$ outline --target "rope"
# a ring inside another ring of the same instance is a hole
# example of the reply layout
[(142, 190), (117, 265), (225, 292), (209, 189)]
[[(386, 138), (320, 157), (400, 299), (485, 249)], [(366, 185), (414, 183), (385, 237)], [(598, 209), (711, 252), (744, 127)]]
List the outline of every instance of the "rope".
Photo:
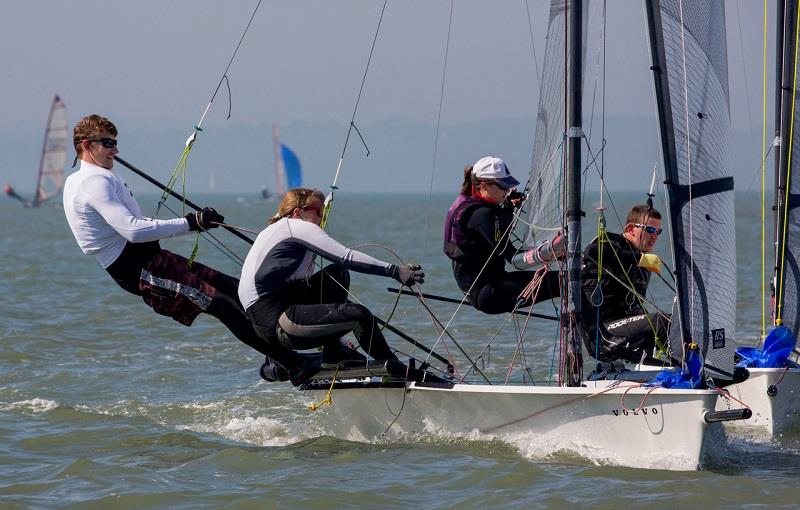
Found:
[(324, 399), (317, 403), (313, 403), (308, 406), (309, 411), (313, 412), (319, 409), (324, 405), (332, 405), (332, 395), (337, 377), (339, 372), (339, 367), (337, 364), (337, 367), (333, 377), (332, 377), (330, 386), (328, 390)]

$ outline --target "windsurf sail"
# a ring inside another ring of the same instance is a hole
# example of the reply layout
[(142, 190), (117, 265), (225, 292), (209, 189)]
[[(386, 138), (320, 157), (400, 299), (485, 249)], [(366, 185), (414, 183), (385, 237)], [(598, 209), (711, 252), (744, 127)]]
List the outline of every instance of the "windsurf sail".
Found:
[(286, 145), (280, 142), (279, 131), (277, 125), (273, 125), (273, 136), (276, 165), (276, 193), (278, 197), (282, 197), (288, 190), (302, 186), (302, 171), (299, 159), (295, 153)]
[(27, 206), (36, 207), (59, 194), (63, 188), (64, 174), (68, 141), (68, 130), (66, 108), (64, 102), (55, 94), (48, 117), (47, 126), (45, 132), (37, 178), (34, 198), (30, 201), (19, 195), (7, 182), (4, 186), (4, 192), (11, 197), (19, 200)]
[(67, 115), (65, 105), (58, 95), (55, 95), (48, 119), (43, 145), (37, 180), (36, 193), (32, 205), (36, 206), (58, 195), (62, 191), (64, 180), (64, 167), (67, 155), (68, 135)]
[(681, 357), (685, 344), (698, 343), (704, 361), (706, 374), (724, 380), (733, 379), (736, 305), (736, 258), (733, 179), (729, 172), (729, 147), (730, 117), (724, 5), (722, 0), (646, 0), (646, 9), (659, 124), (662, 159), (666, 175), (673, 254), (676, 266), (677, 299), (669, 335), (674, 357)]

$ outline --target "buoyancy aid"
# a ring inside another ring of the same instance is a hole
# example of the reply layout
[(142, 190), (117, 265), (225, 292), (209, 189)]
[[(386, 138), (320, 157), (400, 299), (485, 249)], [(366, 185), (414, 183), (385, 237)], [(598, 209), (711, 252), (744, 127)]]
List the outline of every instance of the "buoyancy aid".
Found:
[(479, 206), (487, 205), (486, 201), (480, 198), (459, 194), (451, 206), (447, 214), (445, 222), (443, 252), (451, 259), (455, 261), (462, 261), (467, 258), (467, 254), (463, 251), (462, 247), (467, 238), (464, 232), (464, 218), (468, 212)]

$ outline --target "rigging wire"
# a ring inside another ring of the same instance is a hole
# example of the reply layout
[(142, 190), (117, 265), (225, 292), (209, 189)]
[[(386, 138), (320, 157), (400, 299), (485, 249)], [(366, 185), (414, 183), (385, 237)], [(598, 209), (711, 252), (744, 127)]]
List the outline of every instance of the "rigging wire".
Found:
[[(333, 203), (335, 190), (338, 189), (337, 184), (350, 136), (355, 126), (355, 119), (360, 102), (372, 58), (388, 1), (384, 0), (379, 19), (366, 65), (350, 122), (340, 158), (337, 167), (334, 178), (324, 202), (321, 226), (324, 229), (327, 225)], [(363, 138), (359, 132), (359, 136), (363, 142)], [(369, 150), (367, 147), (367, 153), (369, 156)]]
[[(686, 134), (687, 167), (688, 171), (688, 182), (692, 183), (692, 165), (691, 142), (689, 118), (688, 91), (688, 76), (686, 60), (685, 32), (683, 0), (679, 0), (679, 4), (681, 43), (681, 48), (683, 71), (683, 97)], [(689, 230), (688, 234), (689, 242), (689, 254), (690, 260), (694, 257), (693, 246), (693, 190), (692, 185), (688, 186)], [(690, 301), (690, 324), (693, 331), (695, 322), (695, 300), (693, 297)], [(688, 271), (689, 285), (690, 290), (694, 288), (694, 271)], [(682, 333), (684, 328), (680, 328)], [(685, 346), (686, 338), (683, 343)], [(689, 340), (693, 342), (694, 338)]]
[(534, 38), (532, 24), (532, 18), (530, 12), (529, 4), (528, 0), (525, 0), (525, 3), (527, 16), (526, 16), (528, 24), (532, 50), (534, 61), (535, 70), (539, 91), (541, 91), (541, 77), (536, 53), (535, 48)]
[(430, 213), (432, 206), (432, 199), (434, 179), (437, 167), (440, 129), (445, 89), (447, 66), (454, 8), (454, 0), (451, 0), (450, 5), (448, 28), (445, 49), (440, 90), (440, 94), (435, 133), (434, 148), (429, 186), (428, 204), (426, 208), (425, 225), (425, 235), (423, 235), (422, 250), (420, 257), (421, 264), (424, 266), (425, 257), (427, 249), (428, 232), (430, 225)]
[[(227, 74), (241, 46), (244, 39), (263, 0), (259, 0), (245, 28), (242, 33), (234, 51), (230, 58), (226, 67), (198, 123), (194, 126), (194, 130), (188, 138), (180, 157), (174, 168), (156, 207), (154, 217), (157, 217), (162, 206), (165, 202), (178, 179), (181, 179), (182, 193), (185, 197), (186, 191), (186, 173), (188, 156), (192, 149), (198, 133), (202, 131), (202, 125), (223, 82), (227, 84), (229, 96), (229, 109), (227, 118), (230, 118), (231, 112), (231, 104), (230, 87)], [(192, 252), (188, 260), (190, 264), (196, 258), (199, 248), (199, 243), (200, 235), (198, 231)], [(181, 208), (185, 211), (185, 202)]]
[(229, 96), (229, 110), (227, 118), (230, 118), (231, 113), (230, 109), (231, 105), (230, 88), (227, 74), (257, 13), (263, 0), (259, 0), (251, 15), (246, 25), (222, 75), (209, 101), (204, 110), (198, 123), (194, 126), (194, 130), (185, 143), (185, 146), (177, 164), (167, 184), (167, 190), (164, 191), (158, 203), (155, 214), (157, 215), (161, 207), (166, 200), (168, 195), (178, 178), (182, 176), (183, 180), (183, 187), (185, 192), (185, 172), (188, 155), (192, 148), (198, 133), (202, 131), (202, 125), (224, 81), (227, 85)]
[[(764, 338), (766, 331), (766, 307), (765, 303), (767, 296), (766, 271), (766, 180), (765, 157), (761, 162), (761, 280), (761, 321), (760, 338)], [(763, 26), (762, 30), (763, 34), (762, 49), (762, 141), (761, 154), (765, 154), (767, 137), (767, 60), (767, 0), (763, 0)]]

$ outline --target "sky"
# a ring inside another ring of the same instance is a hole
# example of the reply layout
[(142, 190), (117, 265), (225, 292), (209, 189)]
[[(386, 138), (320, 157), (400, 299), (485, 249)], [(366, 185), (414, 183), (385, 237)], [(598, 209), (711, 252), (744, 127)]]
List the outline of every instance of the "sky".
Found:
[[(32, 190), (48, 108), (55, 92), (66, 102), (71, 125), (83, 115), (98, 113), (110, 118), (120, 130), (120, 155), (166, 181), (192, 128), (200, 120), (258, 0), (138, 0), (134, 2), (87, 0), (6, 1), (0, 23), (0, 56), (4, 77), (0, 82), (0, 180), (12, 182), (19, 191)], [(537, 64), (541, 67), (549, 2), (544, 0), (455, 0), (451, 24), (449, 0), (390, 0), (387, 5), (354, 122), (367, 145), (354, 132), (349, 140), (339, 184), (345, 192), (435, 192), (457, 190), (463, 166), (489, 153), (504, 157), (514, 173), (525, 177), (530, 165), (538, 91)], [(263, 0), (227, 74), (231, 93), (223, 83), (210, 110), (189, 161), (188, 190), (250, 193), (274, 182), (271, 127), (278, 123), (284, 141), (299, 154), (308, 185), (325, 189), (333, 181), (383, 5), (380, 0)], [(611, 0), (607, 4), (605, 115), (610, 163), (617, 167), (608, 178), (621, 189), (640, 189), (649, 184), (649, 170), (659, 155), (642, 0)], [(726, 1), (731, 101), (735, 176), (739, 190), (751, 181), (760, 161), (761, 103), (762, 3), (754, 0)], [(599, 88), (595, 63), (600, 44), (597, 32), (587, 39), (586, 98)], [(590, 16), (598, 16), (602, 2), (590, 2)]]

